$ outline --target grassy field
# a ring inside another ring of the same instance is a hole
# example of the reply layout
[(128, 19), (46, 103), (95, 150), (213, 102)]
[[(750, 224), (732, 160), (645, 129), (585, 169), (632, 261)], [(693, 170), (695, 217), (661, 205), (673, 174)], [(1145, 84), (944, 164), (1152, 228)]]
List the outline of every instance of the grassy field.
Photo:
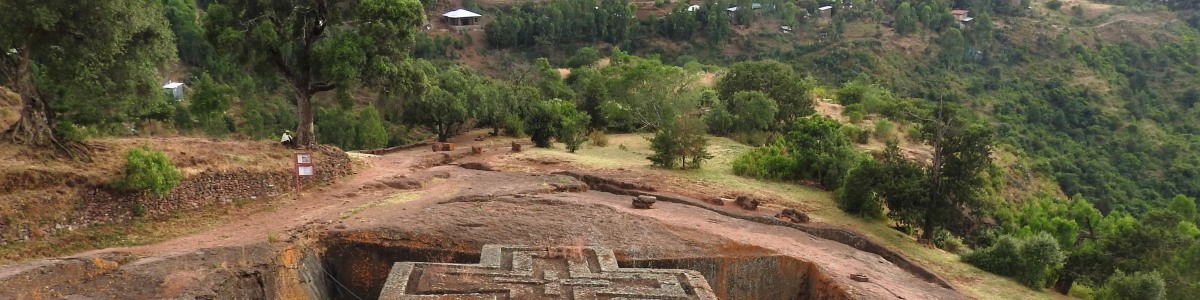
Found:
[(567, 160), (585, 167), (603, 169), (616, 169), (621, 168), (643, 172), (664, 172), (673, 176), (730, 189), (771, 194), (779, 198), (797, 202), (806, 207), (813, 221), (853, 229), (880, 243), (902, 252), (910, 259), (941, 275), (967, 295), (981, 299), (1067, 299), (1052, 292), (1035, 291), (1018, 284), (1014, 280), (985, 272), (962, 262), (957, 254), (927, 247), (917, 243), (915, 239), (890, 228), (882, 221), (869, 221), (848, 215), (838, 210), (830, 192), (814, 188), (791, 183), (762, 181), (733, 175), (730, 167), (732, 160), (753, 148), (725, 138), (713, 137), (709, 149), (715, 158), (706, 162), (701, 170), (662, 170), (651, 167), (646, 157), (651, 153), (646, 135), (632, 134), (609, 135), (609, 145), (605, 147), (587, 146), (573, 154), (565, 151), (561, 144), (552, 149), (535, 148), (517, 155)]

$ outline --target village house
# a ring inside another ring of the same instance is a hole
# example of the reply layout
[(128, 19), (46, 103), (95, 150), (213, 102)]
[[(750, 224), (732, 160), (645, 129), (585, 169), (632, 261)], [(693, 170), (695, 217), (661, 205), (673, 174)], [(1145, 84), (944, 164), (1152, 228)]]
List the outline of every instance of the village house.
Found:
[(482, 15), (463, 9), (458, 9), (444, 14), (442, 15), (446, 24), (455, 30), (478, 29), (480, 26), (480, 19)]

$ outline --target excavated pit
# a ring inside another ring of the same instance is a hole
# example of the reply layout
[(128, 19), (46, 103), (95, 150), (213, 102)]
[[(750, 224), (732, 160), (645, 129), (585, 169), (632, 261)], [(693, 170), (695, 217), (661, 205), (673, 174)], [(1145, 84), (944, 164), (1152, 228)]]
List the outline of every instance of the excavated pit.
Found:
[[(697, 271), (702, 274), (720, 299), (761, 299), (765, 300), (816, 299), (839, 299), (845, 297), (844, 290), (812, 263), (781, 255), (736, 255), (682, 258), (627, 258), (618, 254), (618, 265), (623, 268), (685, 269)], [(449, 249), (439, 248), (408, 241), (349, 241), (343, 238), (328, 242), (321, 253), (308, 253), (304, 256), (314, 258), (304, 260), (298, 270), (302, 274), (311, 297), (319, 299), (378, 299), (393, 263), (398, 262), (425, 262), (467, 264), (476, 264), (480, 262), (480, 250), (454, 245), (446, 245)]]

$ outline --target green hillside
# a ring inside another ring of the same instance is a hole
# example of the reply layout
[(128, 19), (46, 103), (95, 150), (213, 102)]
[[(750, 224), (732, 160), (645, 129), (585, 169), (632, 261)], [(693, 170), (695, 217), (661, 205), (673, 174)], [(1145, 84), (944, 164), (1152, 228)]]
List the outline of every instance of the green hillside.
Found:
[[(193, 135), (226, 138), (274, 139), (285, 130), (296, 130), (301, 142), (330, 143), (349, 150), (390, 147), (435, 137), (444, 140), (472, 128), (491, 128), (493, 133), (529, 137), (542, 147), (565, 141), (572, 152), (587, 140), (603, 140), (605, 132), (652, 134), (650, 163), (667, 168), (704, 168), (710, 135), (724, 136), (754, 148), (736, 159), (718, 161), (740, 176), (817, 186), (832, 193), (843, 211), (895, 229), (953, 253), (983, 270), (1010, 277), (1032, 289), (1097, 299), (1200, 298), (1200, 231), (1195, 199), (1200, 193), (1200, 45), (1200, 2), (1129, 0), (1107, 2), (975, 0), (955, 1), (708, 0), (703, 2), (598, 0), (507, 1), (361, 0), (323, 6), (324, 1), (126, 0), (65, 5), (22, 0), (0, 1), (0, 11), (21, 8), (40, 13), (0, 16), (0, 56), (0, 84), (44, 113), (25, 116), (2, 136), (6, 142), (75, 153), (86, 139), (121, 135)], [(451, 28), (440, 19), (445, 9), (463, 7), (483, 14), (479, 28)], [(170, 79), (189, 86), (182, 102), (169, 99), (158, 88)], [(16, 120), (13, 99), (0, 119)], [(80, 34), (97, 37), (90, 42), (74, 38)]]

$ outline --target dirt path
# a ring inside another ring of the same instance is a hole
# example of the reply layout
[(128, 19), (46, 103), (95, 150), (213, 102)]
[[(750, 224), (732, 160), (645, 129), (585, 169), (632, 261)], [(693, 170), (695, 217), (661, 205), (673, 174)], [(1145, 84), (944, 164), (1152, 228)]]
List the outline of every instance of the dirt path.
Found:
[(75, 255), (85, 256), (103, 252), (125, 251), (140, 255), (166, 254), (187, 252), (199, 249), (244, 245), (262, 242), (295, 228), (314, 222), (336, 220), (341, 212), (388, 196), (385, 192), (368, 190), (363, 188), (379, 179), (412, 174), (419, 166), (421, 160), (430, 154), (427, 149), (422, 147), (383, 156), (374, 156), (365, 158), (366, 164), (358, 173), (332, 185), (304, 192), (299, 195), (290, 195), (291, 199), (283, 199), (278, 208), (245, 216), (232, 222), (198, 233), (154, 244), (134, 247), (100, 249)]

